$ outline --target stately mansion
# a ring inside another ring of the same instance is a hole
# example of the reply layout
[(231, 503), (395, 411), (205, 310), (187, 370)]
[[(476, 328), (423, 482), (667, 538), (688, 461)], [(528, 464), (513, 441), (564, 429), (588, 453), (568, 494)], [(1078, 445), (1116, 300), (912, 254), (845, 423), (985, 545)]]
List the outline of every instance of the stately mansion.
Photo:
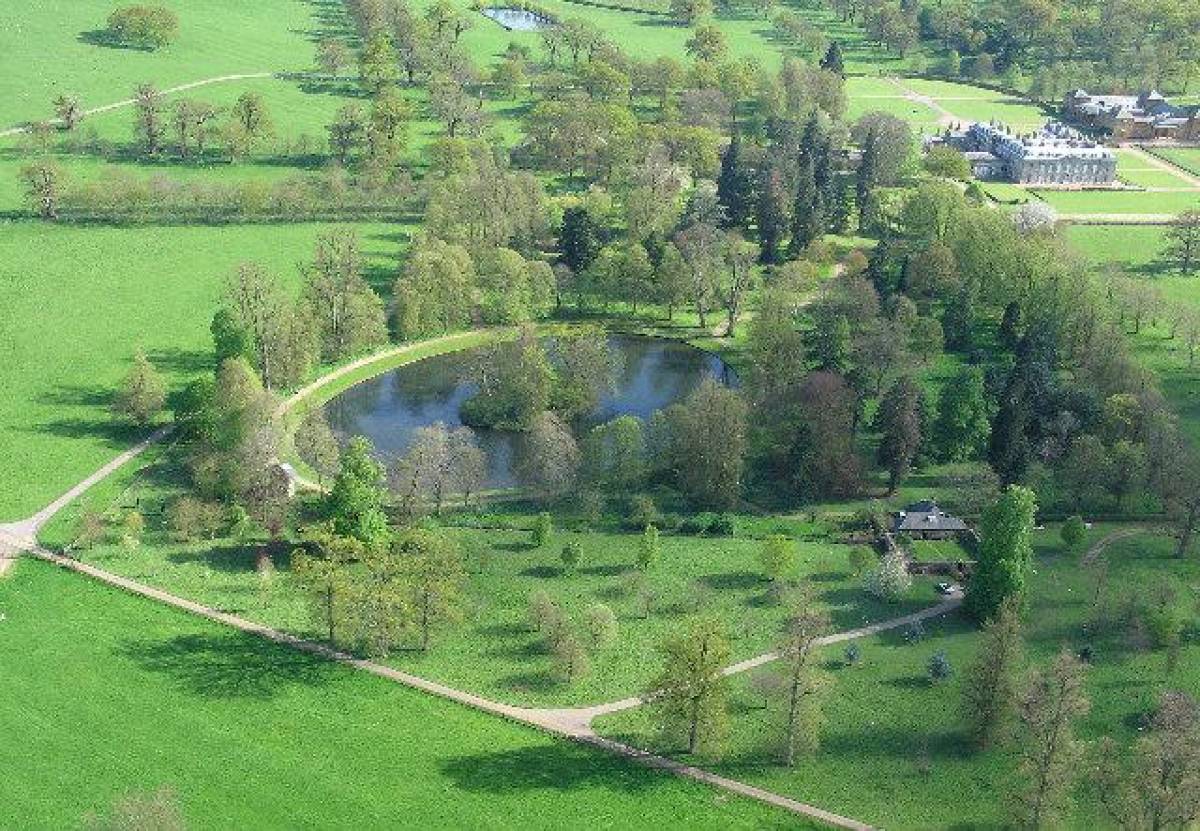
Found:
[(932, 141), (960, 149), (970, 162), (975, 177), (982, 180), (996, 180), (1027, 184), (1058, 184), (1107, 185), (1115, 181), (1117, 161), (1113, 152), (1060, 123), (1051, 121), (1038, 130), (1028, 133), (1016, 133), (999, 124), (974, 123), (966, 130), (952, 130)]
[(1143, 92), (1137, 95), (1092, 95), (1080, 88), (1066, 94), (1063, 104), (1063, 117), (1082, 127), (1106, 133), (1118, 140), (1140, 140), (1171, 139), (1185, 141), (1200, 141), (1200, 106), (1173, 106), (1157, 91)]

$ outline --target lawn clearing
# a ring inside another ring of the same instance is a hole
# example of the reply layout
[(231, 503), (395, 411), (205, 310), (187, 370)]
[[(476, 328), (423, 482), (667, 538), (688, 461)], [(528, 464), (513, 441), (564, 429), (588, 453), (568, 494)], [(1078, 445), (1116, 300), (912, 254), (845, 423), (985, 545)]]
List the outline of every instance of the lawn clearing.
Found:
[(0, 627), (0, 723), (5, 739), (0, 745), (0, 826), (27, 829), (75, 828), (87, 811), (103, 811), (121, 794), (169, 786), (176, 792), (189, 825), (200, 828), (393, 827), (558, 828), (579, 823), (594, 827), (668, 826), (684, 815), (696, 827), (726, 828), (797, 827), (793, 816), (603, 754), (218, 625), (31, 560), (0, 584)]
[[(891, 828), (994, 827), (1006, 821), (1006, 784), (1016, 764), (1005, 749), (977, 753), (965, 750), (957, 716), (961, 680), (977, 649), (978, 636), (973, 625), (954, 617), (925, 622), (925, 636), (910, 644), (901, 632), (889, 632), (860, 642), (861, 658), (856, 666), (845, 666), (843, 646), (823, 650), (824, 663), (832, 678), (822, 750), (790, 769), (763, 763), (780, 734), (749, 678), (741, 676), (734, 684), (732, 741), (725, 759), (714, 767), (779, 792), (800, 795), (836, 811)], [(1163, 688), (1195, 690), (1200, 683), (1200, 640), (1194, 630), (1186, 639), (1177, 669), (1167, 677), (1163, 651), (1139, 651), (1130, 647), (1123, 627), (1116, 623), (1123, 597), (1142, 598), (1165, 576), (1184, 593), (1200, 579), (1200, 561), (1172, 558), (1172, 540), (1144, 535), (1114, 543), (1107, 551), (1109, 570), (1102, 625), (1088, 625), (1093, 618), (1094, 574), (1062, 551), (1056, 528), (1035, 534), (1038, 562), (1025, 632), (1031, 660), (1044, 665), (1064, 645), (1074, 650), (1090, 645), (1095, 654), (1087, 675), (1087, 691), (1094, 708), (1078, 727), (1080, 736), (1093, 741), (1109, 734), (1125, 747), (1139, 736), (1137, 726)], [(646, 747), (657, 746), (646, 711), (638, 710), (606, 717), (597, 722), (601, 732)], [(1096, 798), (1083, 788), (1067, 827), (1108, 827)], [(940, 686), (928, 682), (926, 664), (939, 649), (947, 652), (954, 674)], [(1093, 541), (1113, 529), (1104, 525), (1089, 533)]]
[(1200, 176), (1200, 148), (1178, 148), (1156, 147), (1146, 150), (1197, 176)]
[(1079, 215), (1094, 214), (1103, 215), (1116, 214), (1173, 215), (1189, 209), (1200, 207), (1200, 191), (1159, 193), (1153, 192), (1092, 190), (1074, 191), (1039, 189), (1033, 191), (1044, 201), (1052, 206), (1061, 214)]
[[(331, 226), (307, 224), (217, 227), (74, 227), (30, 222), (0, 223), (0, 291), (7, 301), (0, 308), (0, 463), (0, 521), (28, 516), (135, 441), (141, 434), (114, 421), (107, 406), (136, 348), (142, 347), (174, 387), (211, 367), (211, 340), (209, 325), (224, 282), (240, 262), (253, 260), (298, 286), (297, 264), (309, 260), (316, 237)], [(402, 226), (377, 224), (356, 226), (368, 261), (368, 279), (385, 293), (396, 271), (396, 256), (407, 238)]]
[(1029, 201), (1031, 196), (1027, 189), (1015, 184), (1004, 182), (980, 182), (981, 186), (985, 193), (994, 200), (1002, 204), (1023, 204)]

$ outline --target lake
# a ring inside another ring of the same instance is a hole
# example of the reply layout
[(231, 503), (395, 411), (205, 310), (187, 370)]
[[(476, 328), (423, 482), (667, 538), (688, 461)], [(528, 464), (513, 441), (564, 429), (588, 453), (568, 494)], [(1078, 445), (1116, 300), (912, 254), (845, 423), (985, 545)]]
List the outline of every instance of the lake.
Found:
[(480, 13), (501, 25), (506, 29), (516, 31), (536, 31), (551, 25), (551, 21), (537, 13), (526, 10), (514, 8), (483, 8)]
[[(339, 394), (323, 407), (331, 428), (343, 443), (356, 434), (367, 437), (375, 447), (376, 457), (387, 463), (405, 454), (416, 429), (440, 421), (451, 427), (461, 426), (459, 406), (475, 392), (475, 384), (463, 379), (476, 351), (469, 350), (426, 358), (360, 383)], [(686, 397), (706, 377), (713, 376), (727, 383), (737, 383), (732, 371), (718, 356), (674, 340), (616, 335), (608, 337), (611, 349), (620, 360), (613, 393), (605, 395), (579, 428), (583, 429), (622, 415), (633, 415), (647, 420), (652, 413)], [(521, 443), (521, 434), (493, 429), (474, 429), (480, 445), (488, 454), (488, 488), (510, 487), (514, 484), (513, 465)]]

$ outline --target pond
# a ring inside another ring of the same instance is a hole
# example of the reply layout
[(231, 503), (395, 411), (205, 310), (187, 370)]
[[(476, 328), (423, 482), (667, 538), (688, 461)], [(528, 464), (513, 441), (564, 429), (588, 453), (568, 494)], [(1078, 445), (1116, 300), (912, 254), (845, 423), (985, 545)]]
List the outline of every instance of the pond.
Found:
[[(376, 456), (386, 464), (405, 454), (416, 429), (440, 421), (451, 427), (462, 426), (458, 408), (477, 390), (474, 383), (463, 379), (474, 355), (474, 349), (427, 358), (357, 384), (332, 399), (323, 407), (330, 426), (342, 442), (357, 434), (367, 437), (375, 447)], [(616, 335), (609, 337), (610, 348), (620, 361), (613, 391), (602, 398), (580, 429), (623, 415), (633, 415), (644, 419), (688, 395), (706, 377), (713, 376), (727, 383), (737, 383), (732, 371), (718, 356), (680, 342), (656, 338)], [(474, 429), (479, 443), (488, 456), (487, 488), (510, 487), (515, 484), (513, 466), (521, 445), (521, 434), (493, 429)]]
[(482, 9), (481, 13), (499, 24), (506, 29), (514, 31), (535, 31), (552, 25), (552, 21), (532, 11), (515, 8), (492, 7)]

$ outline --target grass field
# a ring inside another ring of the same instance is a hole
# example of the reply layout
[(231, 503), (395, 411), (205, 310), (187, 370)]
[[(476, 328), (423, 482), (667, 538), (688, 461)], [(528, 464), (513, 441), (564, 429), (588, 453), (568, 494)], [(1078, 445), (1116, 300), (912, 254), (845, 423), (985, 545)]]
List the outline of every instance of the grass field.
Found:
[[(978, 754), (965, 750), (957, 718), (959, 683), (978, 646), (977, 629), (956, 618), (926, 623), (926, 637), (911, 644), (899, 633), (887, 633), (861, 642), (861, 663), (846, 667), (841, 647), (823, 652), (833, 685), (827, 697), (827, 725), (821, 751), (792, 770), (763, 763), (779, 733), (760, 696), (744, 676), (734, 683), (733, 740), (718, 769), (779, 792), (802, 795), (832, 809), (890, 828), (992, 828), (1005, 821), (1005, 786), (1016, 764), (1004, 749)], [(1074, 650), (1091, 645), (1095, 655), (1086, 675), (1093, 711), (1080, 724), (1079, 735), (1090, 740), (1109, 734), (1124, 745), (1138, 737), (1138, 725), (1162, 688), (1195, 690), (1200, 682), (1200, 635), (1193, 630), (1188, 636), (1177, 669), (1167, 677), (1163, 653), (1130, 649), (1122, 626), (1093, 624), (1093, 576), (1060, 550), (1055, 529), (1037, 534), (1038, 563), (1025, 633), (1030, 659), (1044, 664), (1064, 645)], [(1123, 597), (1142, 595), (1166, 575), (1184, 594), (1200, 577), (1200, 566), (1195, 559), (1175, 560), (1170, 539), (1142, 536), (1117, 543), (1108, 549), (1109, 579), (1105, 605), (1109, 621), (1118, 616)], [(604, 717), (599, 723), (600, 732), (652, 747), (658, 745), (644, 710)], [(1083, 788), (1068, 827), (1107, 827), (1094, 797)], [(945, 650), (954, 672), (950, 680), (937, 686), (927, 681), (926, 664), (932, 653)], [(1093, 539), (1111, 528), (1093, 530)]]
[(5, 125), (52, 116), (50, 101), (59, 94), (79, 94), (85, 109), (124, 99), (139, 82), (151, 81), (164, 88), (216, 76), (309, 69), (313, 62), (313, 44), (324, 30), (319, 13), (326, 4), (304, 0), (264, 0), (250, 4), (236, 0), (211, 0), (202, 4), (170, 0), (163, 3), (179, 15), (179, 38), (172, 46), (154, 51), (108, 47), (95, 42), (95, 31), (102, 29), (114, 4), (100, 0), (44, 0), (31, 4), (6, 4), (0, 11), (0, 31), (11, 32), (6, 53), (6, 71), (0, 82), (0, 98), (5, 101)]
[(1082, 191), (1036, 190), (1037, 196), (1063, 214), (1176, 214), (1183, 211), (1200, 207), (1200, 191), (1159, 193), (1155, 192), (1120, 191)]
[[(211, 340), (208, 329), (223, 283), (241, 261), (254, 260), (295, 285), (300, 280), (296, 265), (309, 259), (316, 236), (329, 227), (313, 225), (123, 228), (70, 227), (21, 222), (0, 224), (0, 291), (7, 299), (0, 307), (0, 449), (0, 520), (15, 519), (33, 512), (131, 443), (136, 433), (115, 423), (106, 407), (136, 348), (142, 347), (174, 385), (208, 368)], [(372, 282), (385, 290), (395, 273), (395, 257), (407, 238), (401, 226), (366, 225), (358, 227)]]
[[(641, 602), (626, 582), (636, 555), (639, 535), (606, 530), (583, 533), (560, 530), (551, 545), (535, 549), (526, 530), (534, 522), (532, 513), (511, 510), (502, 515), (460, 515), (453, 522), (478, 526), (450, 528), (470, 572), (463, 624), (437, 635), (429, 654), (403, 650), (392, 657), (396, 666), (501, 700), (526, 704), (592, 703), (624, 697), (645, 688), (656, 670), (655, 646), (684, 616), (701, 609), (718, 614), (729, 626), (736, 658), (749, 657), (771, 649), (786, 609), (773, 601), (756, 556), (762, 543), (752, 538), (717, 538), (663, 534), (660, 561), (649, 573), (647, 582), (654, 594), (652, 614), (646, 618)], [(86, 561), (224, 610), (319, 639), (324, 633), (291, 578), (287, 553), (276, 556), (276, 574), (266, 583), (255, 569), (255, 547), (229, 538), (185, 544), (172, 542), (161, 526), (161, 509), (178, 491), (165, 484), (175, 476), (166, 461), (101, 496), (114, 521), (135, 504), (149, 518), (151, 532), (132, 550), (115, 542), (78, 553)], [(831, 542), (819, 528), (810, 527), (800, 543), (797, 577), (812, 581), (840, 629), (851, 628), (936, 603), (930, 583), (921, 582), (906, 602), (893, 607), (870, 600), (848, 568), (849, 546)], [(540, 589), (559, 602), (578, 627), (588, 604), (606, 603), (620, 621), (617, 642), (591, 655), (592, 672), (569, 686), (554, 674), (552, 658), (527, 623), (528, 598)], [(580, 543), (583, 558), (574, 573), (564, 572), (558, 552), (568, 540)], [(59, 526), (54, 535), (60, 543), (70, 530)]]
[(1154, 148), (1154, 154), (1162, 157), (1195, 175), (1200, 176), (1200, 148)]
[(796, 820), (772, 809), (622, 761), (401, 686), (232, 631), (37, 562), (25, 562), (0, 587), (4, 634), (0, 641), (0, 720), (5, 732), (0, 748), (0, 827), (30, 829), (76, 828), (85, 812), (104, 810), (120, 794), (169, 786), (178, 794), (185, 817), (196, 828), (398, 827), (561, 828), (566, 823), (605, 828), (670, 825), (686, 815), (689, 826), (717, 828), (796, 827)]
[(980, 183), (985, 193), (997, 202), (1005, 204), (1022, 204), (1029, 201), (1031, 197), (1029, 191), (1021, 186), (1005, 182), (986, 182)]

